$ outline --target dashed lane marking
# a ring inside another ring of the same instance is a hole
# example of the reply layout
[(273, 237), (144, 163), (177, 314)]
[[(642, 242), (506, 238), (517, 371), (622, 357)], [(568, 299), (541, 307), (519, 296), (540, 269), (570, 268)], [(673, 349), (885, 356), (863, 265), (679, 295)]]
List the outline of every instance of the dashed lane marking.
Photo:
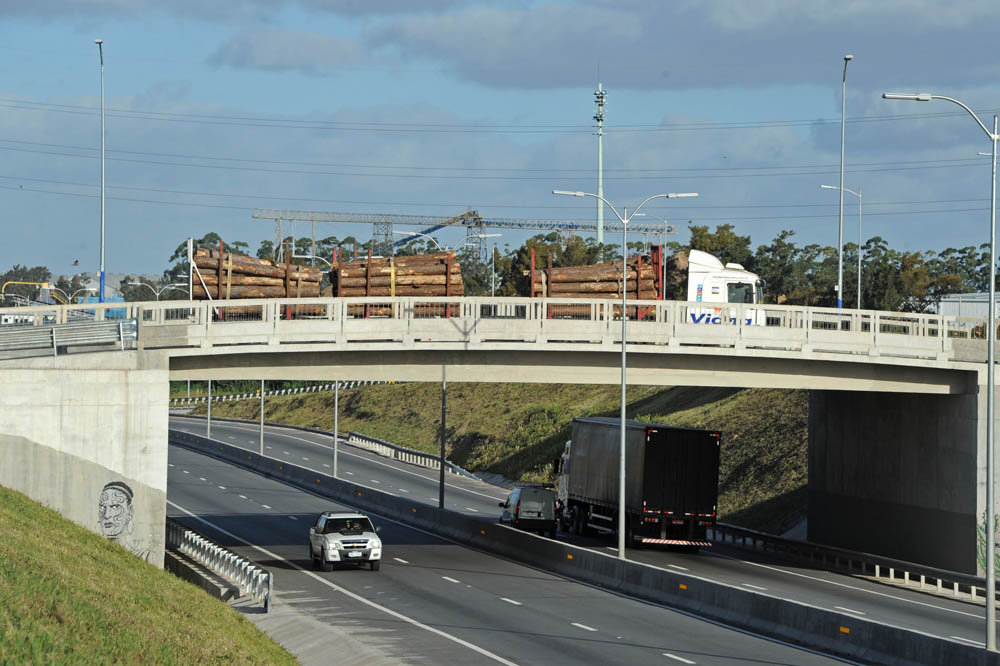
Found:
[(460, 583), (460, 581), (450, 577), (444, 576), (442, 576), (443, 579), (453, 583)]
[(840, 606), (835, 606), (836, 609), (849, 613), (860, 615), (866, 615), (866, 613), (864, 612)]
[(595, 632), (598, 630), (596, 629), (580, 623), (573, 622), (572, 625), (590, 632)]
[(691, 660), (674, 655), (670, 653), (661, 653), (667, 657), (686, 664), (695, 664), (696, 662)]
[(261, 505), (264, 508), (269, 510), (272, 508), (268, 505), (265, 504)]
[(393, 559), (403, 564), (409, 564), (409, 562), (408, 561), (401, 558), (395, 557)]
[(523, 605), (521, 602), (507, 598), (501, 598), (501, 600), (510, 604), (518, 606)]

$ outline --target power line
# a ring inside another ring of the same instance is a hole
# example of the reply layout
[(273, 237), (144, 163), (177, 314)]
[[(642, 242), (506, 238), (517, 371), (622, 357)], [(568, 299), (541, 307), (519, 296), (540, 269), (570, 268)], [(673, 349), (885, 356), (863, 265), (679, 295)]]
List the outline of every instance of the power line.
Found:
[[(210, 114), (189, 114), (128, 109), (106, 109), (105, 114), (112, 117), (204, 124), (261, 127), (284, 129), (320, 129), (344, 131), (438, 133), (516, 133), (531, 134), (592, 132), (591, 125), (536, 125), (400, 123), (345, 121), (313, 121), (300, 119)], [(840, 119), (784, 119), (765, 121), (681, 123), (666, 123), (658, 125), (624, 125), (604, 128), (608, 132), (645, 132), (706, 131), (792, 127), (839, 124)], [(0, 98), (0, 107), (25, 110), (94, 115), (100, 112), (96, 107), (48, 103), (26, 100)], [(905, 114), (860, 117), (848, 120), (849, 124), (942, 118), (964, 115), (960, 112), (939, 112), (939, 113)], [(996, 109), (982, 109), (977, 112), (984, 114), (997, 113)]]
[[(750, 216), (701, 217), (697, 216), (690, 217), (691, 223), (708, 222), (756, 221), (818, 219), (831, 219), (836, 216), (832, 213), (826, 214)], [(126, 202), (220, 209), (239, 211), (253, 211), (257, 208), (241, 206), (134, 198), (111, 196), (107, 199)], [(937, 210), (895, 211), (865, 213), (866, 217), (877, 216), (906, 216), (933, 214), (946, 214), (962, 212), (980, 212), (988, 210), (988, 206), (979, 208), (957, 208)], [(0, 185), (0, 189), (16, 191), (89, 198), (98, 198), (99, 194), (76, 193), (17, 186)], [(572, 222), (574, 220), (567, 219), (558, 221)], [(383, 205), (389, 205), (382, 201)]]

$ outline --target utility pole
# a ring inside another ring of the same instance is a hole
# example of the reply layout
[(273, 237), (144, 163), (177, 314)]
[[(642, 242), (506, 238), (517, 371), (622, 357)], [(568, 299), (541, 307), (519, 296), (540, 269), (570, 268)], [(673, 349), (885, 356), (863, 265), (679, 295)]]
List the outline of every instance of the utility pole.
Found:
[[(597, 89), (594, 94), (597, 105), (597, 111), (594, 118), (597, 122), (598, 170), (597, 193), (598, 197), (603, 197), (603, 133), (604, 107), (606, 94), (599, 80)], [(602, 199), (597, 199), (597, 241), (598, 245), (603, 244), (603, 209), (604, 203)]]

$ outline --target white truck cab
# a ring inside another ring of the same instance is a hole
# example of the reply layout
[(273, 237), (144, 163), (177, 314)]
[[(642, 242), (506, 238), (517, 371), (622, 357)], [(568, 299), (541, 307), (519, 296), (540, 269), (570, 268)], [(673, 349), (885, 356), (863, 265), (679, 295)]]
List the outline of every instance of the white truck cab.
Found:
[(363, 514), (347, 512), (325, 512), (319, 515), (315, 523), (309, 530), (309, 549), (310, 559), (314, 567), (324, 571), (331, 571), (334, 563), (368, 563), (372, 571), (379, 571), (382, 555), (382, 544), (377, 534), (379, 528), (374, 528), (368, 517)]
[[(723, 264), (717, 257), (705, 252), (693, 249), (689, 251), (688, 284), (688, 294), (687, 298), (688, 302), (739, 304), (763, 304), (763, 295), (764, 281), (756, 274), (745, 269), (741, 264), (733, 263)], [(691, 308), (689, 311), (690, 323), (721, 323), (721, 308)], [(764, 324), (763, 312), (759, 313), (753, 310), (745, 310), (744, 314), (747, 324)]]

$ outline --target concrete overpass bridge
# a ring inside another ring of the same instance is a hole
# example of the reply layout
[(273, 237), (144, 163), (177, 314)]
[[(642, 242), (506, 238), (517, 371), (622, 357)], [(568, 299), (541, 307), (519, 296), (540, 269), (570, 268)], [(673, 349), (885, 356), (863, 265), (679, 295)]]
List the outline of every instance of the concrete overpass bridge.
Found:
[[(139, 321), (137, 350), (3, 361), (0, 482), (58, 508), (78, 522), (93, 528), (102, 487), (114, 479), (131, 483), (137, 529), (155, 536), (165, 497), (168, 380), (258, 379), (585, 383), (620, 383), (621, 306), (616, 301), (500, 298), (387, 298), (135, 303), (15, 309), (33, 325), (64, 322), (86, 310), (98, 320), (119, 315)], [(629, 384), (782, 388), (810, 390), (809, 457), (810, 539), (964, 572), (976, 572), (977, 516), (982, 520), (985, 477), (985, 349), (983, 321), (933, 315), (783, 306), (756, 306), (654, 301), (628, 303), (628, 378)]]

